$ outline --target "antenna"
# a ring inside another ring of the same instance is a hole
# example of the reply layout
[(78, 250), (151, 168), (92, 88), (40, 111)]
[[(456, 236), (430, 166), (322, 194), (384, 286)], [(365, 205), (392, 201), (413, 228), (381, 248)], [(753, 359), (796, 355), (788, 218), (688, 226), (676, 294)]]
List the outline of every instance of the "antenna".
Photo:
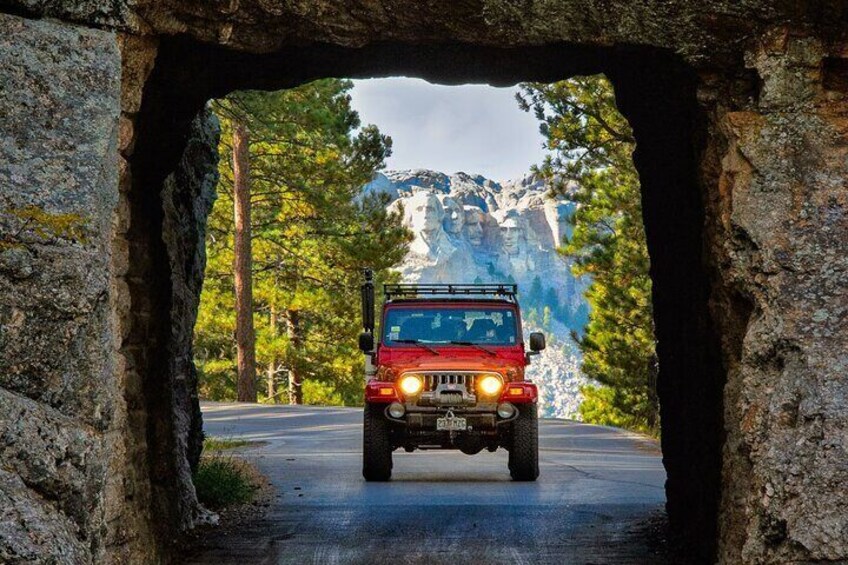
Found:
[(373, 270), (369, 268), (365, 268), (363, 272), (364, 277), (364, 281), (361, 287), (361, 296), (362, 310), (363, 328), (365, 332), (373, 334), (375, 323), (375, 298), (373, 278)]

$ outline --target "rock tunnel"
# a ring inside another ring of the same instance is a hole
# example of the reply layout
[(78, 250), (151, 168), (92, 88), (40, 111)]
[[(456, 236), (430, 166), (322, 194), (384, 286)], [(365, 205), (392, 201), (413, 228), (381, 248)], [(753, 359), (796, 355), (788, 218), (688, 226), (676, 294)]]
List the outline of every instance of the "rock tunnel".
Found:
[(848, 44), (836, 29), (847, 16), (838, 5), (813, 10), (759, 6), (701, 11), (683, 1), (674, 13), (623, 7), (619, 16), (566, 9), (568, 3), (470, 2), (444, 10), (396, 1), (387, 13), (365, 4), (325, 12), (248, 2), (208, 11), (191, 3), (150, 2), (137, 9), (42, 8), (13, 0), (0, 19), (0, 74), (9, 86), (0, 123), (17, 143), (0, 147), (2, 192), (14, 206), (36, 205), (85, 218), (83, 238), (56, 238), (0, 249), (0, 457), (0, 495), (23, 520), (0, 528), (0, 555), (55, 555), (64, 560), (155, 561), (167, 556), (175, 531), (189, 529), (200, 517), (189, 472), (200, 448), (200, 420), (190, 342), (203, 272), (204, 223), (214, 195), (217, 132), (204, 113), (205, 102), (237, 89), (283, 89), (322, 77), (414, 76), (445, 84), (473, 82), (504, 85), (604, 72), (615, 85), (617, 104), (634, 129), (653, 284), (667, 503), (671, 528), (683, 541), (693, 562), (769, 562), (848, 559), (848, 514), (832, 494), (846, 481), (848, 329), (848, 194), (847, 190)]

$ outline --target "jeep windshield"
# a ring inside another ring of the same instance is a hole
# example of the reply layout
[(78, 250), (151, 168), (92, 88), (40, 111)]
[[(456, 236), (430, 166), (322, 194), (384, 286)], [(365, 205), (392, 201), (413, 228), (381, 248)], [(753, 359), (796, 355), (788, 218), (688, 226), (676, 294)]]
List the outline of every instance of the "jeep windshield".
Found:
[(387, 309), (383, 327), (383, 343), (388, 346), (415, 343), (423, 344), (466, 345), (477, 345), (512, 346), (518, 343), (515, 311), (509, 308), (483, 307), (456, 307), (430, 308), (399, 307)]

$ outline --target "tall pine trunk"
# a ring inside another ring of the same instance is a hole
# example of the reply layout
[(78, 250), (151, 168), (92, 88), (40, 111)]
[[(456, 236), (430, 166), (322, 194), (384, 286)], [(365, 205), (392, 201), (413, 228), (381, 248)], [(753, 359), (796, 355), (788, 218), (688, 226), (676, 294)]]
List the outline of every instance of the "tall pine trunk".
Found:
[[(271, 357), (268, 363), (266, 375), (267, 396), (270, 403), (277, 404), (278, 402), (276, 387), (276, 371), (277, 359), (272, 346)], [(272, 340), (276, 337), (277, 331), (277, 315), (275, 307), (271, 304), (269, 316), (269, 333)]]
[(237, 400), (243, 402), (257, 402), (256, 388), (255, 332), (253, 319), (251, 225), (251, 213), (249, 167), (249, 138), (245, 124), (237, 119), (233, 121), (233, 162), (235, 231), (234, 246), (234, 266), (237, 358)]
[(303, 399), (302, 384), (303, 378), (298, 369), (297, 359), (302, 344), (301, 339), (300, 317), (298, 310), (286, 309), (287, 335), (289, 339), (290, 347), (293, 354), (289, 363), (289, 390), (290, 404), (299, 405), (303, 403)]

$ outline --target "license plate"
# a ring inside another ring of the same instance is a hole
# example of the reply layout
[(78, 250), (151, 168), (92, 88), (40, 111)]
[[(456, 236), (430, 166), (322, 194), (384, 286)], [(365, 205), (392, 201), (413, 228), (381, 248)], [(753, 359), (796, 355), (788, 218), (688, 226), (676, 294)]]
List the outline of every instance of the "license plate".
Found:
[(441, 418), (438, 418), (436, 423), (437, 430), (442, 431), (463, 431), (467, 430), (467, 425), (466, 418), (456, 417), (445, 417)]

